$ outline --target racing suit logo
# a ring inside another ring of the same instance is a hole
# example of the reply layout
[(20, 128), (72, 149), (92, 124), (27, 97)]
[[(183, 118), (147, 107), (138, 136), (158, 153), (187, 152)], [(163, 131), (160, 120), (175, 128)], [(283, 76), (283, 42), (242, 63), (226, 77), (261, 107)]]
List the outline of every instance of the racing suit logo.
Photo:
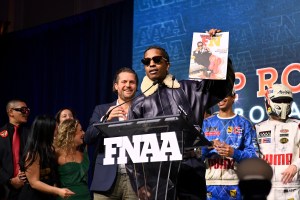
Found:
[(207, 127), (205, 132), (205, 136), (219, 136), (220, 134), (220, 132), (217, 127)]
[(288, 138), (281, 138), (280, 141), (280, 143), (284, 144), (288, 142), (289, 141)]
[(291, 165), (292, 159), (292, 153), (288, 153), (286, 154), (265, 154), (263, 157), (263, 159), (269, 163), (271, 165)]
[(271, 131), (263, 131), (258, 133), (258, 137), (262, 138), (267, 137), (271, 137)]
[(219, 158), (215, 159), (208, 159), (208, 162), (209, 168), (220, 169), (234, 169), (234, 163), (235, 163), (234, 159), (222, 159)]
[(232, 197), (236, 197), (237, 193), (237, 191), (235, 190), (230, 190), (230, 196)]

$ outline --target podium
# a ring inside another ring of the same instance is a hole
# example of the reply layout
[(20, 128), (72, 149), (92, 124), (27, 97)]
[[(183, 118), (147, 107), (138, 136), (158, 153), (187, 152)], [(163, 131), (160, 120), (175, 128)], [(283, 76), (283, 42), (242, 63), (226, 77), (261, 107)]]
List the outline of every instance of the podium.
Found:
[[(137, 194), (139, 199), (152, 200), (176, 200), (176, 189), (177, 175), (180, 169), (181, 160), (182, 160), (185, 149), (192, 149), (197, 146), (208, 146), (212, 144), (184, 117), (180, 114), (176, 115), (170, 115), (151, 118), (145, 118), (123, 121), (104, 123), (98, 123), (93, 125), (98, 128), (103, 136), (112, 139), (115, 141), (119, 140), (119, 137), (128, 138), (133, 144), (131, 151), (139, 151), (133, 153), (127, 157), (126, 169), (133, 187)], [(120, 159), (126, 150), (122, 149), (122, 144), (126, 147), (125, 142), (120, 145), (118, 144), (120, 148), (116, 150), (114, 157), (115, 163), (120, 164)], [(174, 159), (172, 161), (173, 151), (165, 153), (163, 151), (159, 152), (153, 147), (158, 147), (159, 151), (163, 149), (167, 151), (171, 148), (178, 148), (180, 152), (180, 158)], [(176, 137), (176, 145), (170, 141), (175, 141), (165, 136), (169, 134)], [(151, 142), (148, 141), (149, 136), (153, 136), (155, 133), (156, 139)], [(105, 149), (106, 153), (112, 153), (111, 149)], [(132, 154), (141, 156), (138, 158), (133, 158)], [(137, 138), (145, 138), (138, 140), (141, 142), (137, 144)], [(130, 154), (128, 150), (126, 155)], [(136, 148), (137, 145), (141, 148)]]

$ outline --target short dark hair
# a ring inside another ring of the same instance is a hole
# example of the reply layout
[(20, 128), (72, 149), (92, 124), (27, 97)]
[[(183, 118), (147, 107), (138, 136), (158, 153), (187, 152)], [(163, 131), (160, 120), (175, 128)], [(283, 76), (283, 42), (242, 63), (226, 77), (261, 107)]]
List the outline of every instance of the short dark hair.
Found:
[(15, 106), (16, 103), (21, 103), (19, 102), (27, 104), (26, 103), (26, 102), (21, 99), (14, 99), (10, 100), (8, 103), (7, 101), (6, 107), (6, 111), (8, 114), (9, 110), (10, 109)]
[(134, 74), (137, 86), (138, 84), (138, 76), (134, 70), (130, 68), (126, 67), (123, 67), (119, 69), (118, 70), (115, 75), (114, 78), (112, 87), (112, 91), (115, 92), (116, 92), (114, 85), (114, 84), (118, 82), (119, 78), (119, 74), (125, 72), (129, 73)]
[(13, 99), (9, 101), (6, 106), (6, 111), (8, 112), (10, 108), (11, 108), (15, 105), (14, 104), (21, 102), (26, 104), (26, 102), (24, 100), (20, 99)]
[(154, 46), (149, 46), (144, 52), (144, 56), (146, 52), (151, 49), (156, 49), (161, 51), (163, 57), (166, 58), (167, 62), (170, 63), (169, 56), (166, 50), (163, 48), (159, 46), (153, 45)]

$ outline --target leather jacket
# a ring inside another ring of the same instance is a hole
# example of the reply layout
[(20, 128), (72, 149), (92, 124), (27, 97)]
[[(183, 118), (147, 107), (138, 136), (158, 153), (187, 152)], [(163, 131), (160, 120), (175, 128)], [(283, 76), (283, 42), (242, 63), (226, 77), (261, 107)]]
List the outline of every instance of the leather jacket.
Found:
[[(205, 110), (213, 106), (226, 97), (232, 91), (235, 78), (232, 68), (228, 67), (226, 80), (204, 80), (200, 81), (192, 80), (185, 80), (178, 82), (175, 79), (173, 84), (172, 76), (168, 74), (164, 81), (158, 84), (156, 88), (149, 93), (139, 96), (133, 101), (128, 114), (128, 119), (148, 118), (167, 115), (178, 114), (179, 112), (179, 105), (187, 115), (190, 122), (201, 127)], [(153, 82), (147, 77), (145, 77), (142, 83), (142, 88), (149, 88)], [(178, 87), (174, 87), (175, 84)]]
[[(232, 92), (235, 77), (233, 69), (228, 67), (226, 80), (204, 80), (200, 81), (192, 80), (184, 80), (179, 82), (172, 77), (169, 73), (162, 82), (154, 85), (152, 80), (145, 76), (141, 86), (143, 94), (134, 99), (128, 112), (128, 119), (149, 118), (160, 116), (171, 115), (178, 114), (180, 110), (185, 113), (189, 122), (201, 128), (205, 110), (216, 104)], [(182, 172), (192, 174), (193, 180), (189, 180), (193, 185), (197, 185), (196, 189), (190, 188), (185, 192), (197, 194), (198, 198), (206, 196), (205, 177), (205, 163), (200, 159), (194, 157), (186, 159), (179, 163), (173, 162), (171, 172), (168, 170), (170, 165), (169, 162), (158, 163), (158, 162), (143, 164), (128, 164), (127, 167), (132, 184), (135, 190), (141, 190), (145, 187), (149, 187), (152, 191), (157, 190), (158, 196), (165, 196), (166, 187), (168, 187), (168, 199), (174, 199), (177, 177), (178, 169)], [(178, 195), (186, 190), (181, 187), (187, 183), (183, 181), (178, 187)], [(157, 188), (158, 181), (160, 184)], [(156, 173), (159, 172), (160, 176)]]

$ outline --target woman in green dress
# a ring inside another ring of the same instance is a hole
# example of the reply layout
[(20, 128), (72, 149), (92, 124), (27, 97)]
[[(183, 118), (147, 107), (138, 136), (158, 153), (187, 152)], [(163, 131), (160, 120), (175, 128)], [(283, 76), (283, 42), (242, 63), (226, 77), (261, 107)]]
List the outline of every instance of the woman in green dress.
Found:
[(72, 191), (66, 188), (60, 188), (56, 187), (57, 178), (55, 169), (57, 165), (53, 145), (53, 138), (56, 131), (56, 123), (53, 117), (45, 115), (41, 115), (36, 117), (32, 125), (31, 131), (25, 148), (24, 153), (20, 161), (20, 169), (25, 172), (26, 176), (26, 180), (18, 199), (21, 200), (27, 199), (34, 200), (55, 200), (56, 196), (60, 196), (62, 198), (68, 198), (74, 194)]
[(87, 152), (85, 151), (82, 152), (80, 147), (82, 146), (83, 142), (84, 132), (78, 120), (72, 119), (67, 119), (59, 124), (58, 128), (58, 132), (55, 138), (54, 143), (58, 164), (58, 173), (60, 182), (60, 186), (67, 188), (74, 192), (75, 194), (69, 197), (68, 200), (90, 200), (91, 198), (90, 193), (88, 188), (87, 175), (89, 166), (89, 162)]

